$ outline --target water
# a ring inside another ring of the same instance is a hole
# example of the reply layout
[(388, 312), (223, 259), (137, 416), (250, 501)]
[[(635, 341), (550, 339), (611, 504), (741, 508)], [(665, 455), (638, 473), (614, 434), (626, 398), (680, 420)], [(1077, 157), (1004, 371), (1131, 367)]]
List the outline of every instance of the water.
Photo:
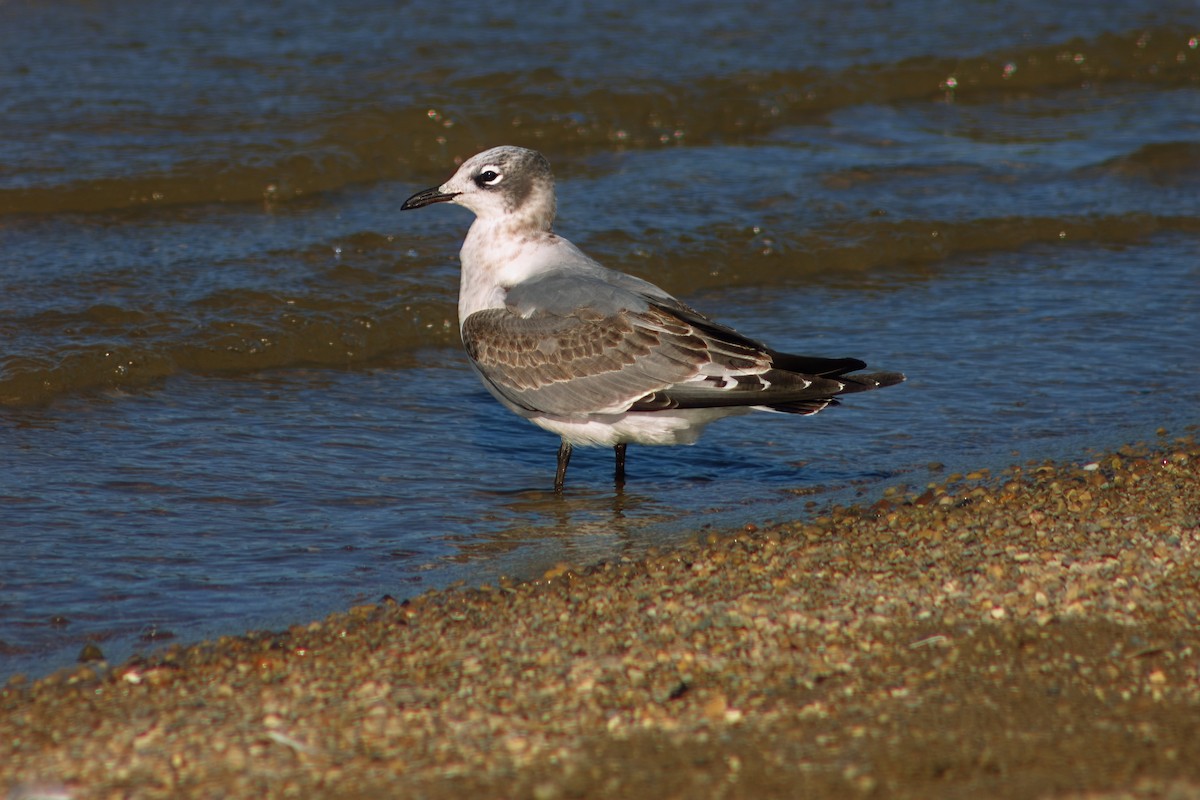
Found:
[[(114, 659), (172, 642), (306, 621), (357, 602), (541, 571), (556, 563), (620, 558), (706, 530), (806, 516), (826, 502), (869, 502), (888, 485), (922, 486), (957, 469), (1072, 457), (1200, 423), (1200, 14), (1193, 3), (1060, 3), (752, 4), (556, 4), (523, 19), (517, 3), (378, 5), (97, 2), (42, 4), (12, 0), (0, 6), (0, 677), (68, 665), (88, 640)], [(613, 491), (610, 451), (577, 451), (565, 498), (552, 495), (555, 438), (510, 416), (479, 387), (459, 348), (454, 308), (458, 249), (470, 215), (447, 206), (399, 214), (405, 196), (446, 179), (459, 159), (501, 142), (537, 147), (550, 157), (560, 181), (560, 231), (606, 263), (647, 277), (747, 333), (800, 353), (859, 356), (911, 379), (808, 419), (759, 414), (715, 424), (696, 448), (630, 448), (628, 486)]]

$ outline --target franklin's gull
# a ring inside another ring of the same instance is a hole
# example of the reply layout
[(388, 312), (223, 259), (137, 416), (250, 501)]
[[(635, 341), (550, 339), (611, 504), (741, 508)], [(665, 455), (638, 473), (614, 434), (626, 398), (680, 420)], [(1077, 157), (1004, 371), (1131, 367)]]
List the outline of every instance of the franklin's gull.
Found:
[(810, 415), (837, 403), (836, 396), (900, 383), (905, 377), (896, 371), (849, 375), (867, 365), (856, 358), (824, 358), (781, 353), (706, 317), (645, 280), (604, 267), (551, 230), (556, 210), (554, 180), (549, 163), (538, 151), (502, 145), (471, 157), (443, 185), (413, 194), (401, 207), (406, 210), (446, 201), (462, 205), (476, 214), (460, 252), (462, 270), (458, 309), (461, 336), (470, 361), (489, 391), (508, 409), (561, 437), (554, 488), (561, 493), (573, 445), (615, 447), (617, 483), (623, 482), (626, 444), (670, 445), (695, 443), (704, 426), (720, 418), (753, 410)]

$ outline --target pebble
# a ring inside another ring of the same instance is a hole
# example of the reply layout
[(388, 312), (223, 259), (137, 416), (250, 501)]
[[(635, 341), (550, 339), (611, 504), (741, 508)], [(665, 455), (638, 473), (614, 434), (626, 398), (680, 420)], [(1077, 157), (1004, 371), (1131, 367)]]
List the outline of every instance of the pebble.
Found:
[(833, 508), (808, 521), (747, 525), (727, 537), (705, 530), (691, 546), (601, 565), (560, 564), (531, 580), (427, 593), (403, 603), (387, 600), (282, 631), (229, 636), (112, 668), (98, 660), (37, 680), (13, 678), (0, 691), (0, 793), (25, 798), (35, 786), (62, 797), (303, 796), (537, 797), (694, 796), (912, 797), (986, 795), (1013, 797), (1200, 797), (1200, 590), (1200, 446), (1184, 439), (1127, 447), (1084, 464), (1033, 464), (995, 476), (981, 469), (910, 494), (896, 491), (868, 509)]

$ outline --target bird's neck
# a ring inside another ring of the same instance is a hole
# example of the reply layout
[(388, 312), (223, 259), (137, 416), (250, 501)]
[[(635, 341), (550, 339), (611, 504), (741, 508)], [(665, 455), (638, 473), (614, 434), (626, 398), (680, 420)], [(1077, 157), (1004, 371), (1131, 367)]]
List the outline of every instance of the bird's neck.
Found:
[(553, 253), (561, 239), (551, 232), (548, 227), (535, 227), (508, 215), (489, 219), (477, 218), (469, 230), (460, 252), (462, 271), (459, 298), (459, 325), (472, 313), (486, 309), (503, 307), (506, 289), (543, 271), (554, 263)]

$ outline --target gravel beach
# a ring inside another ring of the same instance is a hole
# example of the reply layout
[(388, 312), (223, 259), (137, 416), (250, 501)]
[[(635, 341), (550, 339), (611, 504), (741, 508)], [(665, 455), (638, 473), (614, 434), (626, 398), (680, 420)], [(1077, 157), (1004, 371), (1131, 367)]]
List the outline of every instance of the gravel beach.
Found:
[(425, 594), (404, 604), (386, 600), (285, 631), (224, 638), (118, 666), (96, 662), (34, 681), (16, 677), (0, 693), (0, 791), (14, 798), (345, 797), (391, 798), (800, 797), (1200, 797), (1200, 447), (1192, 439), (1163, 439), (1077, 464), (1024, 465), (1000, 474), (951, 475), (941, 484), (893, 492), (866, 509), (836, 509), (816, 519), (716, 536), (647, 559), (588, 567), (564, 565), (532, 581)]

